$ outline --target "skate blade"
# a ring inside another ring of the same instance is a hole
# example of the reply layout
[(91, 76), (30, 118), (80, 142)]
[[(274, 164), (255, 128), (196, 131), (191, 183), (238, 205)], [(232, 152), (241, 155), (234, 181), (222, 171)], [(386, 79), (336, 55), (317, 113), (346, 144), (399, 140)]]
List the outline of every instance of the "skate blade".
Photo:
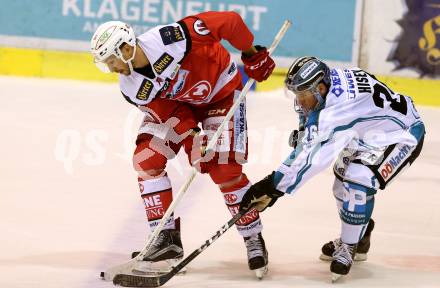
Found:
[[(355, 256), (353, 260), (357, 262), (366, 261), (368, 257), (367, 258), (367, 254), (363, 253), (361, 254), (355, 254)], [(328, 256), (324, 254), (321, 254), (319, 257), (320, 260), (325, 261), (332, 261), (333, 259), (333, 257)]]
[(320, 260), (327, 261), (332, 261), (333, 259), (333, 257), (325, 255), (326, 254), (321, 254), (319, 257)]
[(254, 270), (257, 278), (258, 280), (262, 280), (264, 277), (268, 272), (268, 266), (263, 266), (265, 267), (259, 268)]
[(354, 261), (366, 261), (367, 259), (368, 258), (366, 253), (356, 253), (354, 259)]
[(332, 273), (332, 277), (331, 279), (332, 283), (338, 282), (336, 281), (341, 278), (343, 275), (334, 273)]
[[(135, 275), (152, 276), (156, 276), (168, 273), (173, 269), (173, 266), (177, 265), (180, 261), (182, 259), (169, 259), (167, 260), (158, 262), (142, 261), (136, 264), (136, 266), (132, 268), (132, 273)], [(186, 267), (184, 267), (176, 274), (178, 275), (182, 275), (186, 273)]]

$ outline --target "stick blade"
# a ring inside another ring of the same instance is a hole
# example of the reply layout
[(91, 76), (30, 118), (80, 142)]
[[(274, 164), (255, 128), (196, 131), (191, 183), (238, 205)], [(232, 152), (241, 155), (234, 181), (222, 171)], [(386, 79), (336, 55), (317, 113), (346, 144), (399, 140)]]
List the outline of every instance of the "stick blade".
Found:
[(159, 287), (169, 280), (168, 274), (157, 276), (143, 276), (124, 274), (117, 274), (113, 279), (113, 284), (125, 287)]

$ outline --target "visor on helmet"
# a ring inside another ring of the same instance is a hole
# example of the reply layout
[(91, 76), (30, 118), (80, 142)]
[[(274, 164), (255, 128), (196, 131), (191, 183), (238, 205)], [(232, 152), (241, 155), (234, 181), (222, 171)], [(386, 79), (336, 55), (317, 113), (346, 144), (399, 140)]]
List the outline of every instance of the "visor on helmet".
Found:
[(94, 64), (97, 66), (100, 71), (106, 73), (110, 73), (111, 71), (107, 64), (104, 62), (103, 61), (99, 61), (95, 58), (94, 60)]
[(297, 83), (299, 84), (295, 84), (291, 83), (294, 81), (287, 81), (286, 83), (286, 87), (290, 90), (295, 93), (310, 90), (315, 88), (323, 78), (324, 77), (324, 73), (322, 71), (318, 71), (318, 72), (307, 80), (302, 82)]

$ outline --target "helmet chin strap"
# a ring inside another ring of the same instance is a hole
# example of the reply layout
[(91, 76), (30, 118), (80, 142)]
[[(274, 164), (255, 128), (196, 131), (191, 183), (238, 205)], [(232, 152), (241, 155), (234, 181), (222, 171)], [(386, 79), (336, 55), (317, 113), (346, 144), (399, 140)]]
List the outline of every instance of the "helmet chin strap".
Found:
[(133, 68), (132, 61), (128, 61), (130, 62), (127, 62), (129, 68), (130, 74), (132, 74), (134, 70)]
[(124, 63), (128, 64), (130, 72), (130, 74), (132, 74), (134, 70), (133, 67), (132, 60), (134, 59), (136, 52), (137, 45), (135, 44), (134, 46), (133, 53), (131, 57), (129, 59), (125, 60), (121, 52), (121, 59)]
[(319, 107), (324, 103), (324, 99), (320, 93), (317, 87), (313, 89), (312, 92), (315, 98), (318, 102), (314, 109), (318, 108)]

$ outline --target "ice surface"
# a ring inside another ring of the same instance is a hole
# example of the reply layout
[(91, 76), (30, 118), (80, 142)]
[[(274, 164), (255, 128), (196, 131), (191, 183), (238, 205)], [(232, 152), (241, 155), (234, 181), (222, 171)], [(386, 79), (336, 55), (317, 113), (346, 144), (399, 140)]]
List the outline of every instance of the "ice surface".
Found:
[[(123, 100), (116, 84), (108, 84), (7, 77), (0, 77), (1, 96), (0, 119), (1, 142), (0, 179), (0, 288), (113, 287), (111, 283), (99, 280), (99, 272), (128, 259), (131, 252), (142, 247), (148, 232), (134, 172), (129, 161), (135, 134), (141, 114)], [(332, 287), (328, 263), (318, 260), (321, 245), (337, 236), (340, 226), (331, 189), (333, 177), (329, 169), (303, 187), (296, 195), (282, 198), (262, 215), (265, 227), (263, 233), (269, 250), (270, 270), (267, 279), (258, 282), (247, 268), (244, 243), (233, 228), (189, 265), (187, 274), (170, 280), (165, 287)], [(349, 276), (334, 285), (350, 287), (440, 287), (440, 157), (437, 151), (440, 143), (440, 109), (418, 108), (427, 125), (425, 146), (421, 156), (412, 167), (386, 190), (378, 193), (374, 215), (377, 224), (373, 236), (368, 262), (355, 264)], [(284, 98), (280, 90), (270, 93), (248, 93), (248, 121), (250, 137), (250, 162), (244, 169), (251, 180), (256, 181), (277, 167), (290, 151), (287, 145), (288, 135), (297, 122), (289, 99)], [(200, 245), (230, 217), (216, 186), (204, 175), (198, 175), (176, 211), (182, 218), (183, 240), (187, 255)], [(184, 155), (180, 155), (168, 166), (175, 190), (179, 188), (190, 171)]]

